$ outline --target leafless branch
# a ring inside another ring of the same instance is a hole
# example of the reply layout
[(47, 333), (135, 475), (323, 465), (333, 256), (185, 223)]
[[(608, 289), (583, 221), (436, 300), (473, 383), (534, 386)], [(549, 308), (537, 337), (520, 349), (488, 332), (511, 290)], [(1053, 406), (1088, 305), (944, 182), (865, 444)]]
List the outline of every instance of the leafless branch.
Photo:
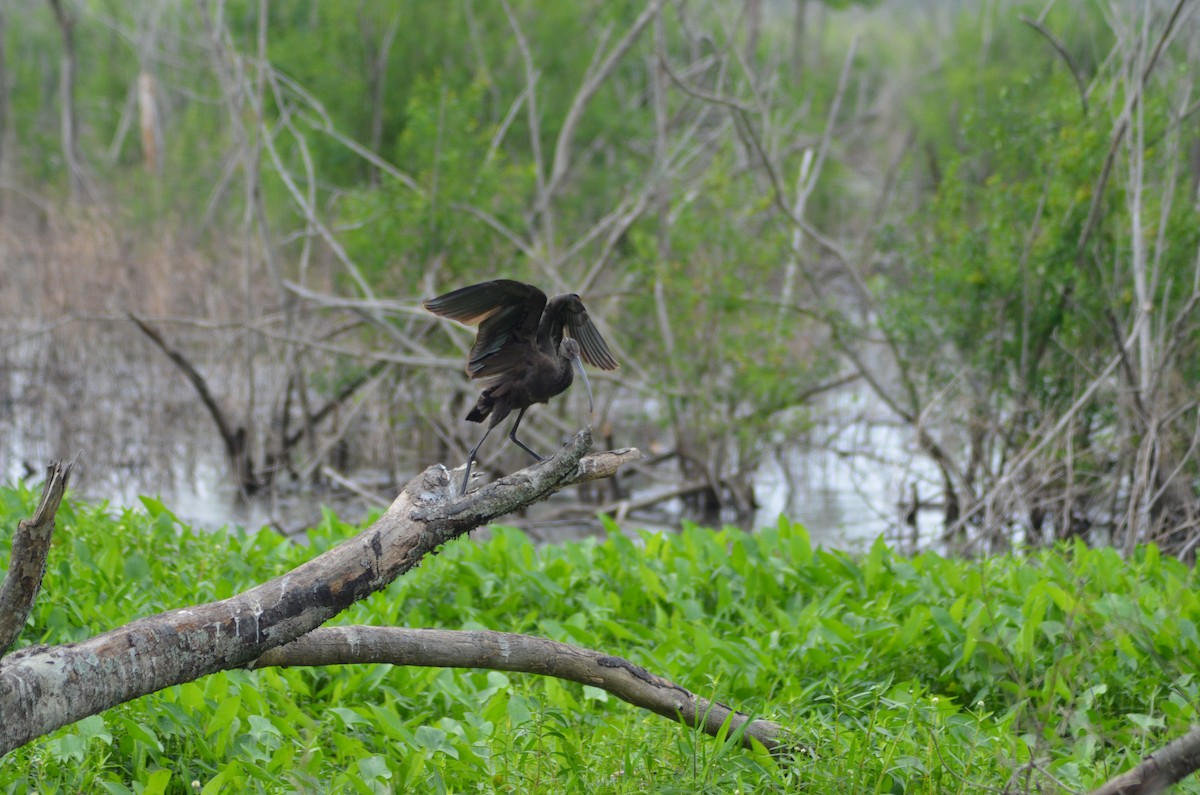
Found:
[(1078, 89), (1083, 115), (1087, 116), (1089, 112), (1088, 99), (1088, 89), (1078, 68), (1063, 42), (1048, 29), (1044, 25), (1040, 20), (1036, 20), (1024, 15), (1019, 16), (1020, 21), (1032, 28), (1044, 37), (1062, 59), (1075, 80)]
[(244, 427), (234, 428), (209, 388), (206, 380), (182, 353), (168, 344), (160, 333), (135, 314), (129, 313), (128, 317), (150, 341), (154, 343), (178, 368), (193, 386), (199, 398), (217, 427), (239, 486), (253, 492), (258, 486), (248, 454)]
[(659, 11), (665, 0), (652, 0), (633, 23), (624, 36), (605, 57), (598, 67), (590, 70), (569, 108), (556, 141), (553, 166), (544, 193), (543, 202), (548, 202), (558, 188), (570, 167), (573, 142), (578, 125), (586, 108), (601, 86)]
[(250, 667), (377, 663), (429, 667), (475, 668), (546, 675), (600, 688), (631, 704), (716, 736), (724, 730), (731, 734), (744, 728), (742, 744), (748, 748), (756, 741), (774, 753), (786, 749), (781, 740), (782, 727), (771, 721), (754, 719), (723, 704), (705, 699), (622, 658), (542, 638), (504, 632), (359, 626), (321, 627), (286, 645), (274, 648), (252, 663)]
[(1129, 128), (1133, 111), (1139, 102), (1148, 80), (1161, 54), (1170, 40), (1188, 0), (1177, 0), (1164, 29), (1161, 33), (1134, 89), (1129, 92), (1122, 112), (1114, 126), (1111, 136), (1109, 149), (1095, 186), (1091, 192), (1091, 200), (1087, 217), (1078, 242), (1077, 260), (1081, 266), (1091, 262), (1086, 255), (1086, 246), (1099, 220), (1099, 210), (1120, 144)]

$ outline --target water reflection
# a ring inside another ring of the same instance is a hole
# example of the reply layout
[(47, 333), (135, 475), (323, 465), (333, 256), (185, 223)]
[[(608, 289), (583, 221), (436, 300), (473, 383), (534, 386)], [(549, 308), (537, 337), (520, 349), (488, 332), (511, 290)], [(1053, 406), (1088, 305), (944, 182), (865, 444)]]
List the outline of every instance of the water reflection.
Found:
[(880, 536), (907, 548), (923, 547), (937, 540), (943, 518), (938, 510), (910, 509), (914, 489), (925, 502), (940, 491), (937, 468), (917, 450), (912, 429), (892, 423), (886, 408), (859, 384), (853, 384), (823, 398), (817, 410), (824, 419), (813, 427), (806, 444), (781, 447), (779, 454), (766, 460), (757, 473), (755, 484), (760, 507), (754, 520), (757, 526), (772, 523), (781, 515), (806, 526), (814, 543), (830, 547), (857, 550), (867, 546)]

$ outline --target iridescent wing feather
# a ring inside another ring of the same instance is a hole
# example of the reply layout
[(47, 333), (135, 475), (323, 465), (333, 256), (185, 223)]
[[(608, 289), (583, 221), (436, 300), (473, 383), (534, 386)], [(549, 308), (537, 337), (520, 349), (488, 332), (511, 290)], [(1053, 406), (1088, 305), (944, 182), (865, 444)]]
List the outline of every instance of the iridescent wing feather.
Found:
[(424, 302), (425, 308), (434, 313), (469, 325), (478, 325), (478, 333), (470, 352), (466, 372), (472, 379), (499, 375), (519, 365), (523, 359), (521, 355), (536, 338), (537, 328), (547, 301), (545, 294), (534, 286), (511, 280), (495, 280), (462, 288)]

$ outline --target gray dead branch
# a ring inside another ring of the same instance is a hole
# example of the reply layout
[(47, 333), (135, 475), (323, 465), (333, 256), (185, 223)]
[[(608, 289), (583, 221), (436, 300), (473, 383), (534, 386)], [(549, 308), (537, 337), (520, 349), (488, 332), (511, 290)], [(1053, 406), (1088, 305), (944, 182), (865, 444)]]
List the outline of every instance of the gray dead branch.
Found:
[[(0, 660), (0, 755), (60, 727), (132, 699), (226, 669), (271, 665), (338, 664), (376, 662), (481, 668), (542, 673), (603, 688), (624, 700), (716, 735), (743, 729), (743, 743), (779, 748), (780, 727), (700, 697), (621, 658), (546, 640), (502, 633), (360, 627), (328, 628), (312, 635), (321, 624), (418, 565), (425, 556), (460, 535), (567, 487), (615, 474), (620, 467), (640, 457), (636, 448), (589, 454), (592, 433), (585, 429), (552, 458), (486, 485), (458, 500), (450, 473), (441, 465), (431, 467), (408, 484), (382, 517), (355, 537), (278, 577), (225, 600), (150, 616), (78, 643), (24, 648)], [(42, 570), (56, 511), (70, 470), (52, 464), (43, 499), (33, 519), (21, 523), (15, 547), (33, 534), (44, 542), (41, 551), (14, 557), (17, 575), (10, 574), (2, 589), (4, 613), (20, 629), (40, 585), (25, 569)], [(414, 653), (414, 637), (424, 651)]]

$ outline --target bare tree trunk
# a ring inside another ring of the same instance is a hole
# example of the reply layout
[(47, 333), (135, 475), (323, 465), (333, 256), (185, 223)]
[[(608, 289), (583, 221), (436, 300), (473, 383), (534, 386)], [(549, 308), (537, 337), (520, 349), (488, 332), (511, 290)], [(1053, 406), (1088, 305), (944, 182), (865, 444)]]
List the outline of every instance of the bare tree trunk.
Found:
[(137, 4), (140, 8), (137, 18), (137, 52), (139, 67), (135, 91), (139, 122), (143, 164), (148, 172), (160, 177), (162, 170), (162, 141), (163, 135), (160, 114), (160, 91), (155, 71), (155, 60), (163, 16), (168, 0), (153, 0)]
[(795, 12), (791, 45), (791, 78), (798, 81), (803, 71), (806, 24), (807, 0), (795, 0)]
[(1133, 769), (1111, 780), (1101, 787), (1094, 790), (1090, 795), (1158, 795), (1174, 784), (1182, 780), (1200, 768), (1200, 727), (1195, 727), (1187, 734), (1148, 756), (1143, 762)]
[(55, 516), (69, 480), (71, 467), (53, 463), (48, 468), (41, 499), (32, 519), (20, 521), (13, 537), (8, 573), (0, 587), (0, 657), (14, 643), (23, 629), (30, 613), (37, 593), (40, 589), (55, 522)]
[(632, 704), (718, 737), (727, 722), (729, 734), (744, 728), (743, 746), (749, 748), (753, 739), (775, 753), (788, 750), (780, 739), (781, 727), (773, 722), (752, 718), (721, 703), (705, 699), (622, 658), (542, 638), (504, 632), (360, 626), (321, 627), (284, 646), (274, 648), (255, 661), (251, 667), (369, 663), (434, 667), (473, 668), (540, 674), (601, 688)]
[(78, 138), (78, 123), (75, 105), (75, 77), (77, 65), (74, 35), (75, 19), (66, 13), (62, 5), (62, 0), (48, 0), (54, 13), (63, 43), (60, 80), (61, 126), (62, 147), (69, 174), (70, 196), (72, 203), (78, 204), (90, 198), (84, 161), (79, 149)]
[[(368, 90), (371, 100), (371, 119), (368, 144), (371, 150), (378, 154), (382, 146), (384, 100), (388, 61), (391, 49), (397, 35), (400, 22), (400, 14), (394, 14), (389, 21), (378, 48), (373, 47), (371, 25), (363, 15), (363, 6), (359, 6), (359, 27), (367, 52), (367, 74)], [(368, 161), (368, 183), (373, 186), (379, 186), (381, 175), (380, 169), (374, 162)]]
[[(13, 156), (11, 143), (16, 139), (11, 135), (10, 112), (11, 89), (7, 64), (7, 55), (6, 42), (7, 28), (6, 7), (0, 4), (0, 184), (9, 182), (12, 178), (10, 165)], [(0, 189), (0, 216), (4, 216), (6, 190)]]
[(751, 64), (755, 63), (762, 22), (762, 5), (761, 0), (744, 0), (745, 23), (747, 34), (745, 58), (747, 63)]
[(161, 174), (162, 165), (159, 153), (158, 139), (159, 129), (156, 100), (157, 86), (154, 76), (149, 71), (143, 71), (138, 76), (137, 91), (143, 158), (143, 163), (146, 170), (156, 175)]

